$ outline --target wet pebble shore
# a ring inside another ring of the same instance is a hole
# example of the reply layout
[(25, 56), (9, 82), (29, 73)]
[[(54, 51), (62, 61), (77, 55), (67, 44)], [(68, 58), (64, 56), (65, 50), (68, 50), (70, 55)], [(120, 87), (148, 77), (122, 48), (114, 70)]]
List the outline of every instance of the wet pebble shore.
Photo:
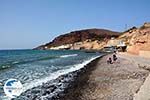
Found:
[(84, 67), (79, 70), (72, 72), (69, 73), (61, 76), (54, 80), (52, 80), (46, 83), (43, 83), (41, 86), (35, 87), (26, 91), (19, 96), (18, 98), (14, 99), (15, 100), (47, 100), (78, 100), (78, 98), (81, 93), (80, 89), (82, 89), (82, 86), (86, 83), (88, 79), (88, 75), (90, 75), (90, 72), (94, 69), (96, 64), (101, 57), (98, 58), (94, 60), (90, 63)]

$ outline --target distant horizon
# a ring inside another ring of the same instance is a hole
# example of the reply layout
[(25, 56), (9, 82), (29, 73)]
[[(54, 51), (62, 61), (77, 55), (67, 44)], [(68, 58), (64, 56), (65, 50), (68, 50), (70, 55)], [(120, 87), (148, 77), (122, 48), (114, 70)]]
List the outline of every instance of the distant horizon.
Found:
[(100, 29), (105, 29), (113, 31), (122, 32), (134, 26), (138, 27), (142, 25), (146, 22), (150, 22), (150, 13), (148, 13), (150, 10), (150, 5), (149, 7), (150, 1), (148, 0), (126, 0), (122, 1), (118, 0), (76, 0), (68, 0), (54, 1), (46, 0), (42, 1), (38, 0), (24, 0), (26, 1), (15, 0), (11, 1), (7, 0), (0, 0), (0, 10), (1, 14), (0, 19), (0, 50), (9, 49), (31, 49), (38, 46), (49, 42), (59, 35), (78, 30), (95, 28)]
[[(120, 32), (121, 33), (121, 31), (115, 31), (110, 29), (103, 28), (99, 28), (91, 27), (93, 28), (88, 28), (78, 29), (66, 32), (63, 33), (58, 35), (58, 36), (62, 35), (75, 31), (78, 31), (90, 29), (102, 29), (116, 32)], [(0, 49), (1, 50), (31, 50), (35, 48), (35, 47), (32, 48), (9, 48), (5, 49), (4, 47), (4, 49)], [(36, 46), (37, 47), (41, 45), (43, 45), (47, 43), (48, 43), (47, 41), (46, 43), (40, 44)], [(130, 27), (126, 29), (126, 30), (122, 31), (123, 32), (131, 28), (135, 26), (133, 26)], [(142, 25), (138, 26), (136, 26), (135, 27), (139, 28), (140, 26), (144, 25), (145, 21)], [(55, 38), (57, 37), (57, 36), (55, 37), (51, 40), (49, 42), (50, 42)]]
[[(93, 27), (89, 28), (75, 29), (71, 31), (65, 32), (58, 35), (59, 36), (65, 34), (75, 31), (77, 31), (89, 29), (101, 29), (108, 30), (116, 32), (123, 32), (133, 27), (135, 26), (132, 26), (130, 27), (126, 27), (128, 28), (123, 31), (118, 31), (105, 28), (99, 28)], [(3, 48), (1, 49), (0, 47), (0, 50), (33, 50), (31, 49), (36, 48), (34, 47), (32, 48)], [(57, 37), (57, 36), (55, 37), (51, 40), (45, 43), (42, 43), (45, 44), (52, 41), (53, 39)], [(136, 26), (134, 27), (139, 27), (143, 25), (145, 22), (139, 26)], [(36, 47), (42, 45), (42, 44), (37, 45)]]
[[(77, 31), (89, 29), (101, 29), (108, 30), (116, 32), (121, 32), (119, 31), (115, 31), (110, 29), (104, 28), (97, 28), (93, 27), (91, 28), (87, 28), (79, 29), (75, 29), (71, 31), (65, 32), (58, 35), (58, 36), (66, 34), (74, 31)], [(32, 48), (3, 48), (1, 49), (0, 47), (0, 50), (33, 50), (31, 49), (36, 48), (34, 47)], [(57, 36), (55, 37), (51, 40), (45, 43), (42, 43), (45, 44), (52, 41), (53, 39), (57, 37)], [(40, 45), (35, 46), (37, 47), (41, 45), (43, 44), (38, 44)]]
[[(116, 32), (121, 32), (119, 31), (115, 31), (110, 29), (104, 28), (99, 28), (91, 27), (93, 28), (89, 28), (77, 29), (63, 33), (58, 35), (58, 36), (69, 33), (75, 31), (77, 31), (89, 29), (101, 29), (108, 30)], [(31, 50), (36, 47), (32, 47), (34, 48), (5, 48), (7, 49), (4, 48), (0, 49), (1, 50)], [(51, 40), (48, 42), (51, 42), (54, 38), (58, 37), (57, 36), (55, 37)], [(39, 46), (43, 44), (38, 44), (40, 45), (36, 45)], [(46, 43), (42, 43), (44, 44), (48, 43), (47, 41)], [(128, 28), (129, 29), (132, 27)], [(124, 29), (124, 31), (125, 31), (125, 30)], [(123, 31), (122, 30), (122, 32), (123, 32)]]

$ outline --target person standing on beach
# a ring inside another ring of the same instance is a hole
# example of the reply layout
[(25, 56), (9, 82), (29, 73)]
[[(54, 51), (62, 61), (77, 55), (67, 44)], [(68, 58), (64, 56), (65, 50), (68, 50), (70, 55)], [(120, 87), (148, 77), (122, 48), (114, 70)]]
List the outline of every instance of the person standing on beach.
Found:
[(117, 57), (115, 53), (113, 55), (113, 61), (115, 62), (117, 59)]

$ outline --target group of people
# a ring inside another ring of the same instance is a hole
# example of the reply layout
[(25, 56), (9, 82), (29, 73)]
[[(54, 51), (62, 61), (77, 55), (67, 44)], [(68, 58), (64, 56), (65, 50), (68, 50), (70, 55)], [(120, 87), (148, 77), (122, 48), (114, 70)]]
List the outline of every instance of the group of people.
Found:
[(112, 58), (110, 57), (108, 57), (107, 62), (107, 64), (113, 64), (115, 61), (116, 63), (117, 57), (115, 52), (112, 56)]

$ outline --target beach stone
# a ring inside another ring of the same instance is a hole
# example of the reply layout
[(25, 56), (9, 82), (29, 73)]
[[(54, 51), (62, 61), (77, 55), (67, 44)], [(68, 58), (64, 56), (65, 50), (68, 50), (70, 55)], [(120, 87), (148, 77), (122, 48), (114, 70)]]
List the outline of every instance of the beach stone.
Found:
[(32, 90), (33, 95), (34, 94), (36, 94), (40, 93), (41, 90), (37, 89), (38, 90)]

